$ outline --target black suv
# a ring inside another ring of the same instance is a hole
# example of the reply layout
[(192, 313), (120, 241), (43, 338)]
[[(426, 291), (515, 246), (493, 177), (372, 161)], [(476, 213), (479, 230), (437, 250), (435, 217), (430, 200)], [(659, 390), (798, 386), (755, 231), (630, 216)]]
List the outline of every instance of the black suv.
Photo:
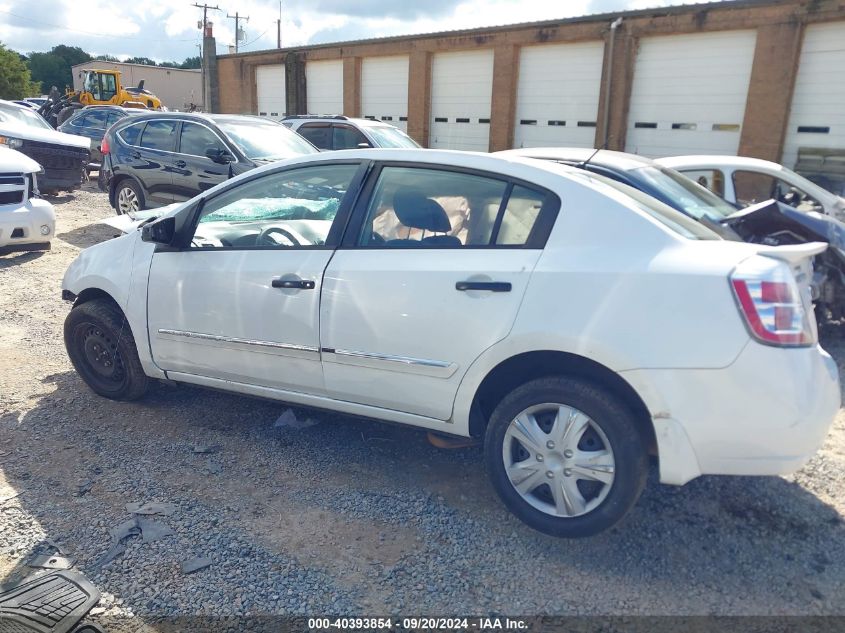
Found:
[(187, 200), (229, 178), (266, 163), (306, 154), (317, 153), (317, 149), (302, 137), (276, 122), (256, 117), (220, 114), (174, 113), (155, 112), (120, 120), (107, 131), (101, 144), (103, 159), (98, 181), (99, 188), (108, 193), (110, 202), (118, 214)]

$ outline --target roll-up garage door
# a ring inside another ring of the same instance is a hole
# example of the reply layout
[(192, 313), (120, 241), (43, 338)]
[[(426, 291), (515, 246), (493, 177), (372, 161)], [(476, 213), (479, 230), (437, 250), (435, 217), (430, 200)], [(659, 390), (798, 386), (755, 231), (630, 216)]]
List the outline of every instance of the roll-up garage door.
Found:
[(756, 31), (744, 30), (645, 38), (641, 39), (635, 64), (626, 142), (627, 151), (651, 157), (691, 154), (736, 154), (739, 146), (741, 127), (744, 115), (756, 41)]
[(388, 57), (373, 57), (363, 59), (361, 70), (361, 100), (362, 116), (391, 124), (403, 130), (407, 130), (408, 92), (409, 60), (408, 56), (392, 56)]
[(493, 50), (485, 50), (434, 54), (432, 59), (430, 147), (479, 151), (486, 152), (489, 148), (489, 141), (493, 68)]
[[(793, 97), (782, 162), (786, 167), (795, 168), (800, 151), (804, 163), (813, 163), (806, 158), (816, 156), (819, 162), (837, 162), (842, 166), (839, 171), (845, 174), (845, 21), (825, 24), (810, 25), (806, 28)], [(818, 152), (807, 150), (826, 150)]]
[(286, 98), (285, 65), (281, 64), (260, 66), (256, 68), (257, 102), (259, 116), (264, 116), (276, 119), (282, 118), (286, 112)]
[(326, 61), (310, 61), (306, 63), (306, 77), (307, 85), (306, 89), (308, 114), (317, 115), (335, 115), (343, 113), (343, 60), (328, 60)]
[(597, 41), (571, 44), (523, 47), (520, 58), (514, 142), (514, 147), (558, 146), (594, 147), (604, 51), (604, 42)]

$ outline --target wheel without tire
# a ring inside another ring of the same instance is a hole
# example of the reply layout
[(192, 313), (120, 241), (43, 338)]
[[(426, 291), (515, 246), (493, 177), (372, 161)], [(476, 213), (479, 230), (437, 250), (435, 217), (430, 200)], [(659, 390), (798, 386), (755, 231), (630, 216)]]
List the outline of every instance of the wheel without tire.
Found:
[(139, 211), (144, 209), (145, 203), (144, 197), (138, 185), (133, 181), (129, 179), (125, 179), (118, 183), (115, 193), (115, 209), (118, 214), (124, 214)]
[(520, 386), (503, 399), (492, 414), (485, 436), (485, 458), (492, 483), (503, 502), (521, 521), (542, 532), (559, 537), (581, 537), (594, 535), (615, 525), (635, 504), (645, 484), (648, 466), (646, 447), (631, 412), (610, 393), (590, 383), (564, 377), (550, 377), (531, 381)]
[(134, 339), (128, 323), (119, 308), (109, 300), (97, 299), (74, 307), (66, 318), (64, 326), (64, 339), (66, 348), (73, 366), (90, 388), (102, 396), (117, 400), (133, 400), (141, 397), (146, 392), (149, 381), (140, 364)]

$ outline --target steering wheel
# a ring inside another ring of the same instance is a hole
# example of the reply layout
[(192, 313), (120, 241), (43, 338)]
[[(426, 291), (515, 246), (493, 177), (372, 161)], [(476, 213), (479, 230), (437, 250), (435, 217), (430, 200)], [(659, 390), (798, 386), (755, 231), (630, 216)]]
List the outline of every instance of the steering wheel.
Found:
[(295, 246), (302, 246), (301, 242), (289, 230), (275, 226), (271, 226), (261, 232), (258, 236), (256, 240), (257, 245), (264, 243), (271, 245), (282, 245), (277, 240), (270, 237), (272, 235), (277, 233), (290, 242), (290, 245)]

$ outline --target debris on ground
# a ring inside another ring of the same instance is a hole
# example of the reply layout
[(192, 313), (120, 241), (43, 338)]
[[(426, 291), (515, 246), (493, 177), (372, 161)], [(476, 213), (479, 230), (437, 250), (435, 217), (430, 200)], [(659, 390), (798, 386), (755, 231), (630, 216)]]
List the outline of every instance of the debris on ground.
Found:
[(133, 536), (141, 536), (143, 544), (150, 543), (174, 534), (173, 530), (168, 526), (160, 522), (141, 516), (135, 516), (110, 530), (112, 545), (109, 550), (102, 555), (94, 565), (99, 567), (105, 565), (124, 553), (126, 548), (123, 541)]
[(183, 574), (190, 574), (208, 567), (212, 565), (213, 563), (212, 559), (208, 557), (198, 557), (181, 562), (181, 569)]
[(297, 418), (292, 409), (286, 409), (275, 422), (273, 426), (275, 428), (286, 428), (294, 430), (301, 430), (318, 424), (319, 423), (309, 418), (301, 420)]
[(39, 555), (35, 557), (28, 563), (28, 567), (34, 568), (55, 569), (61, 570), (66, 569), (70, 569), (76, 563), (75, 559), (61, 556)]
[(174, 531), (168, 526), (160, 522), (150, 519), (139, 517), (136, 520), (138, 527), (141, 531), (142, 541), (145, 543), (151, 543), (167, 536), (173, 535)]
[(126, 504), (126, 509), (128, 513), (139, 515), (157, 515), (170, 516), (176, 511), (176, 505), (172, 503), (154, 502), (141, 503), (139, 502), (131, 502)]
[(218, 444), (212, 445), (195, 445), (193, 448), (193, 453), (198, 454), (211, 454), (220, 452), (222, 450), (222, 446)]

